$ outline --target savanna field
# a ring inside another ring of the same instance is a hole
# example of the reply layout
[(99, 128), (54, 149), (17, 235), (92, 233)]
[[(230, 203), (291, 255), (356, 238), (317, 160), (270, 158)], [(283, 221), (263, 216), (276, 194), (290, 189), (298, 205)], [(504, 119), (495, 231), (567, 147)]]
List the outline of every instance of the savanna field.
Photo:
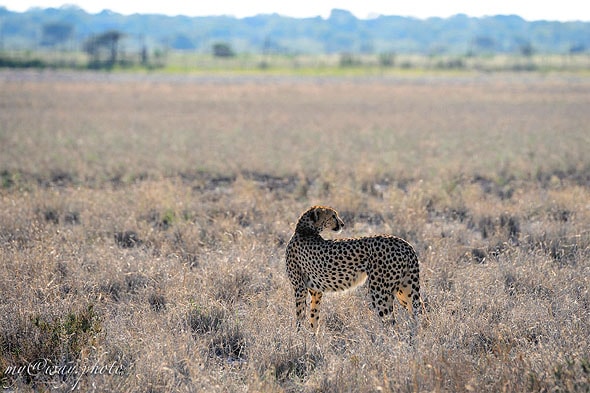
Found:
[[(590, 386), (590, 79), (582, 74), (505, 73), (402, 74), (379, 77), (345, 76), (182, 75), (48, 71), (0, 71), (0, 381), (4, 391), (221, 392), (589, 392)], [(285, 273), (284, 250), (301, 212), (315, 204), (333, 206), (347, 225), (340, 237), (390, 233), (407, 239), (419, 253), (424, 311), (413, 336), (409, 314), (396, 303), (396, 326), (384, 325), (368, 306), (366, 288), (323, 296), (319, 335), (296, 331), (293, 291)]]

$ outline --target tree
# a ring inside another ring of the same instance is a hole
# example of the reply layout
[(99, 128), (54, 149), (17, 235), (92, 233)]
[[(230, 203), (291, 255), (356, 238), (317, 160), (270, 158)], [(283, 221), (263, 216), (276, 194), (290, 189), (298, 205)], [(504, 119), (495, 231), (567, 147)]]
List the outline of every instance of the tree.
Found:
[(94, 36), (87, 40), (84, 46), (84, 51), (88, 53), (91, 58), (91, 65), (96, 66), (104, 65), (108, 67), (114, 66), (117, 62), (118, 56), (118, 41), (125, 35), (121, 32), (116, 30), (110, 30), (101, 34)]
[(481, 52), (490, 53), (494, 52), (496, 45), (494, 38), (486, 35), (477, 35), (472, 41), (471, 46), (472, 44), (473, 51), (477, 52)]
[(215, 43), (213, 46), (213, 55), (216, 57), (231, 57), (235, 56), (235, 53), (232, 48), (230, 44), (226, 43)]
[(391, 52), (385, 52), (380, 54), (379, 55), (379, 62), (380, 66), (385, 67), (393, 67), (395, 62), (395, 53)]
[(178, 34), (173, 40), (171, 45), (173, 49), (186, 50), (192, 50), (196, 49), (196, 46), (190, 37), (186, 35), (182, 34)]
[(569, 49), (569, 53), (572, 54), (577, 54), (582, 53), (586, 51), (586, 46), (582, 43), (575, 43), (577, 44), (572, 44)]
[(531, 57), (534, 53), (534, 49), (532, 45), (529, 41), (525, 41), (519, 46), (519, 50), (522, 55), (526, 57)]

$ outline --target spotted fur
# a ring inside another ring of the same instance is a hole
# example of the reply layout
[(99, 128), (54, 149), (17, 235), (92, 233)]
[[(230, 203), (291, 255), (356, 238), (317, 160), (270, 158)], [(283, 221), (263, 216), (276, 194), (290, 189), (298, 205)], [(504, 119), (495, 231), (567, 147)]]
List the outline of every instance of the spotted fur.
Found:
[(419, 278), (419, 263), (416, 253), (411, 245), (403, 239), (389, 235), (330, 240), (323, 239), (320, 234), (324, 230), (340, 231), (345, 225), (334, 209), (315, 205), (302, 214), (297, 223), (295, 231), (286, 249), (286, 267), (288, 276), (294, 288), (297, 323), (299, 329), (305, 320), (307, 304), (307, 293), (311, 296), (309, 320), (312, 330), (316, 331), (318, 327), (320, 304), (324, 292), (341, 291), (353, 288), (367, 282), (372, 306), (382, 319), (392, 318), (394, 296), (411, 313), (420, 311)]

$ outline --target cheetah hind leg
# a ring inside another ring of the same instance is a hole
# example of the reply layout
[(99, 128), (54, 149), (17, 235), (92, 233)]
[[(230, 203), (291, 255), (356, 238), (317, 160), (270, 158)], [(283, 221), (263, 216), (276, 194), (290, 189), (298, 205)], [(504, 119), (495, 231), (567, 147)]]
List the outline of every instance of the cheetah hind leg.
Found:
[(407, 277), (399, 286), (397, 291), (395, 295), (402, 306), (405, 308), (413, 315), (412, 292), (412, 288), (411, 283)]
[(407, 277), (399, 286), (395, 295), (402, 306), (408, 310), (412, 318), (410, 330), (410, 342), (413, 343), (416, 336), (419, 322), (418, 321), (418, 314), (420, 314), (421, 309), (419, 293), (412, 286), (410, 277)]
[(422, 312), (422, 303), (420, 298), (419, 289), (417, 289), (412, 285), (412, 281), (417, 282), (419, 281), (411, 275), (406, 277), (399, 286), (397, 291), (396, 296), (401, 305), (407, 309), (413, 317), (415, 317)]
[(370, 275), (368, 284), (370, 297), (371, 297), (371, 305), (373, 309), (378, 315), (383, 323), (388, 323), (395, 324), (395, 318), (393, 314), (393, 294), (388, 291), (384, 290), (380, 288), (373, 287), (371, 284), (373, 281)]
[(309, 320), (311, 328), (314, 333), (317, 333), (319, 326), (319, 320), (320, 304), (323, 294), (322, 292), (309, 289), (309, 292), (311, 296), (310, 312), (310, 316)]

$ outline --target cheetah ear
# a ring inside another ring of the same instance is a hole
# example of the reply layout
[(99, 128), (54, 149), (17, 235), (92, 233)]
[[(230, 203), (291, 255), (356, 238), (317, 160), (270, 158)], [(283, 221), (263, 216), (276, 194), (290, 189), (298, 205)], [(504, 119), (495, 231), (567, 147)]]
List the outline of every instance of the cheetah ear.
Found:
[(314, 223), (318, 221), (319, 219), (319, 214), (318, 209), (315, 209), (312, 211), (311, 218)]

